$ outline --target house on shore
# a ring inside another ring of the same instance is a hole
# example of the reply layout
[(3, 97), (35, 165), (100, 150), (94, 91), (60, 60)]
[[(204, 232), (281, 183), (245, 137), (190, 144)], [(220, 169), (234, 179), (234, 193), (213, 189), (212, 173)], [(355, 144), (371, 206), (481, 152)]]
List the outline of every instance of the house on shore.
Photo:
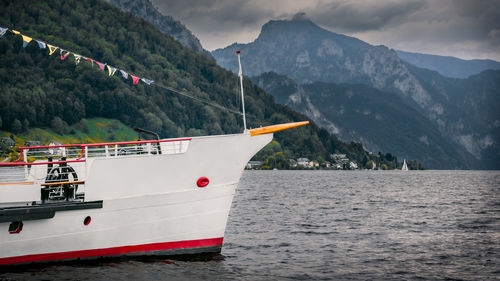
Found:
[(5, 144), (10, 148), (14, 148), (15, 146), (15, 142), (12, 138), (8, 137), (2, 137), (1, 142)]
[(263, 161), (249, 161), (246, 166), (246, 169), (252, 170), (261, 169), (261, 168), (264, 163)]
[(305, 168), (309, 168), (310, 167), (309, 164), (310, 162), (308, 158), (298, 158), (297, 161), (297, 166), (301, 166)]

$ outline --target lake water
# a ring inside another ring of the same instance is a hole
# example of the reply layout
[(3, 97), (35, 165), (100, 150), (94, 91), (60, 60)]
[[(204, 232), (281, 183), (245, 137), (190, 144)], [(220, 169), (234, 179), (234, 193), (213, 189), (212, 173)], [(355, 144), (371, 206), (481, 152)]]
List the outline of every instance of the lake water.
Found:
[(323, 280), (368, 280), (372, 279), (395, 280), (434, 279), (473, 280), (500, 279), (500, 171), (245, 171), (233, 202), (221, 255), (199, 256), (178, 260), (162, 258), (123, 259), (22, 267), (0, 274), (0, 280), (109, 280), (126, 279), (149, 280)]

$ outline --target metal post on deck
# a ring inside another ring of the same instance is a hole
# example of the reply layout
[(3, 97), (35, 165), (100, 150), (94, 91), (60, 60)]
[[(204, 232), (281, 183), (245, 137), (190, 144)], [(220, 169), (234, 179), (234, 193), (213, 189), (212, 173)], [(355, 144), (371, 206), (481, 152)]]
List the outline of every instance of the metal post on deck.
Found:
[[(28, 160), (27, 157), (27, 149), (25, 149), (21, 152), (23, 152), (23, 160), (26, 164)], [(28, 177), (29, 172), (28, 171), (28, 165), (24, 165), (25, 175), (25, 179), (29, 178)]]
[(240, 87), (242, 103), (242, 111), (243, 119), (244, 131), (245, 133), (249, 130), (247, 130), (246, 121), (245, 107), (244, 100), (243, 81), (243, 77), (241, 64), (240, 57), (240, 51), (235, 52), (237, 53), (238, 58), (239, 70), (238, 74), (240, 82)]

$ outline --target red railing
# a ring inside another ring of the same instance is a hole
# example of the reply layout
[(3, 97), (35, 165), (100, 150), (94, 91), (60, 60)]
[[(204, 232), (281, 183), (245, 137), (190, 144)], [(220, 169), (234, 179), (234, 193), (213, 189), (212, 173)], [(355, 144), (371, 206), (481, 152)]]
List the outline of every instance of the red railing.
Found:
[[(174, 142), (181, 141), (189, 141), (193, 138), (180, 138), (178, 139), (152, 140), (136, 141), (114, 142), (101, 143), (79, 144), (58, 145), (48, 146), (19, 147), (20, 155), (18, 159), (13, 162), (8, 162), (0, 163), (0, 167), (3, 166), (12, 166), (35, 165), (56, 164), (67, 163), (82, 162), (86, 162), (86, 159), (81, 159), (85, 157), (85, 148), (88, 147), (109, 146), (132, 145), (144, 144), (153, 143)], [(36, 162), (30, 163), (26, 161), (21, 161), (24, 155), (24, 150), (41, 149), (67, 148), (70, 147), (73, 148), (81, 148), (80, 156), (76, 159), (72, 160), (57, 161), (47, 162)]]

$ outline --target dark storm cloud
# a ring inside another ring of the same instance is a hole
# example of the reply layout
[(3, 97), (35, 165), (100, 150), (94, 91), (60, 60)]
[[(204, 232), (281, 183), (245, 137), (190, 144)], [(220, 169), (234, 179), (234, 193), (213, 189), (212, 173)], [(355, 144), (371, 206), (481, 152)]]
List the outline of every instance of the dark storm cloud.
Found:
[[(462, 19), (467, 23), (468, 29), (467, 38), (479, 39), (478, 40), (487, 38), (493, 41), (488, 41), (498, 46), (500, 45), (500, 2), (491, 0), (489, 1), (477, 1), (455, 0), (453, 3), (453, 7), (456, 12), (458, 18)], [(459, 37), (463, 33), (456, 29), (457, 37)]]
[(177, 19), (183, 19), (200, 29), (213, 30), (216, 28), (229, 31), (248, 26), (253, 26), (263, 21), (275, 17), (274, 11), (263, 6), (257, 5), (252, 1), (236, 0), (208, 0), (204, 1), (190, 0), (185, 0), (181, 1), (175, 0), (151, 0), (162, 11), (172, 16)]
[(262, 25), (271, 19), (289, 19), (299, 12), (304, 12), (314, 22), (331, 31), (357, 37), (372, 44), (381, 44), (394, 48), (410, 51), (456, 56), (464, 58), (492, 58), (500, 61), (500, 6), (498, 0), (436, 0), (368, 0), (360, 1), (338, 0), (217, 0), (151, 0), (160, 10), (185, 24), (201, 41), (205, 48), (210, 49), (224, 47), (234, 42), (244, 43), (253, 41), (257, 37)]
[(405, 1), (401, 2), (397, 1), (338, 1), (321, 5), (309, 9), (308, 13), (314, 20), (323, 25), (337, 30), (343, 32), (354, 32), (374, 30), (382, 28), (388, 25), (396, 24), (404, 20), (418, 11), (426, 7), (426, 3), (422, 1)]

